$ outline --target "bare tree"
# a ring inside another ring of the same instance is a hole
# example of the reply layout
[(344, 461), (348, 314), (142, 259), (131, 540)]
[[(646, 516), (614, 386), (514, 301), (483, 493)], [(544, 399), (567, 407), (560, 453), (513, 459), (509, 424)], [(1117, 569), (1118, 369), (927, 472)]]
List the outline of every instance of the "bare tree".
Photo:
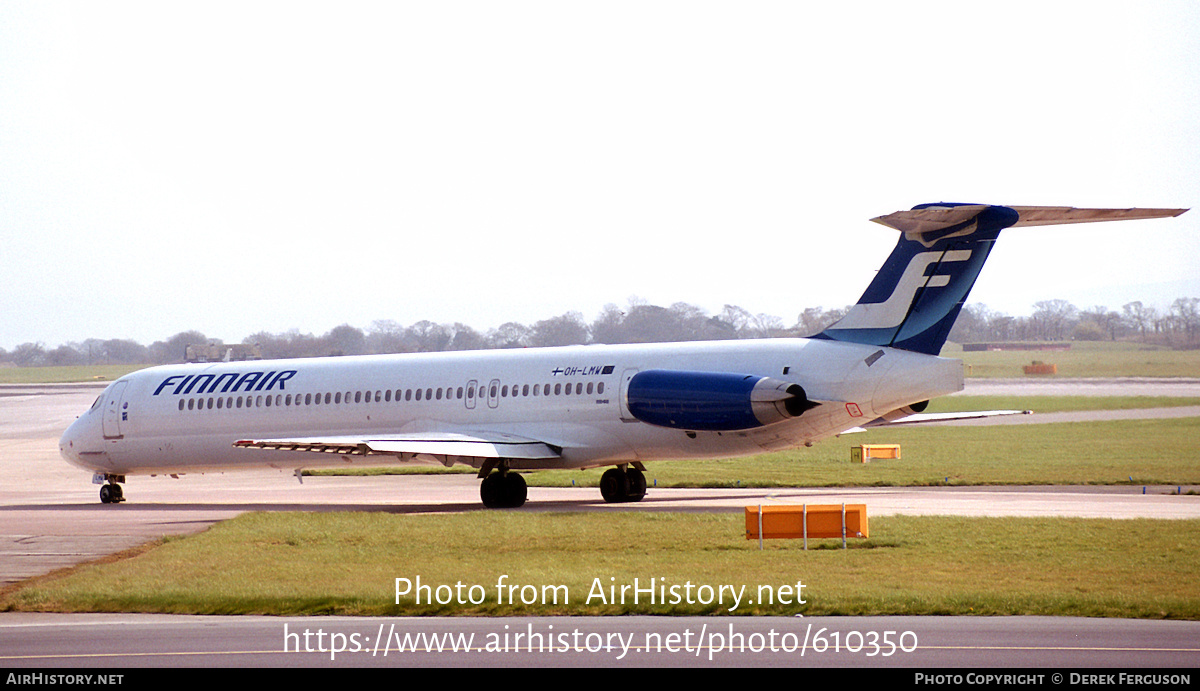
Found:
[(1134, 301), (1123, 306), (1124, 317), (1133, 329), (1134, 328), (1139, 334), (1141, 339), (1144, 343), (1147, 339), (1147, 331), (1153, 324), (1157, 316), (1156, 311), (1153, 307), (1145, 307), (1141, 301)]
[(586, 344), (589, 340), (589, 331), (580, 313), (576, 312), (569, 312), (557, 317), (540, 321), (534, 324), (531, 331), (530, 344), (537, 347), (546, 346), (558, 346), (580, 344)]
[(1197, 335), (1200, 331), (1200, 298), (1192, 298), (1180, 297), (1172, 305), (1171, 310), (1186, 335), (1186, 344), (1191, 345), (1197, 343)]

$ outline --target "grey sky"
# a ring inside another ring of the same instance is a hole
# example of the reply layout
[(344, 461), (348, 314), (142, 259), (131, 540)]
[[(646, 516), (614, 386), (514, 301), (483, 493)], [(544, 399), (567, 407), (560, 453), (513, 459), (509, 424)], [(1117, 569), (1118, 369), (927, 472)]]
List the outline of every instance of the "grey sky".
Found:
[[(604, 305), (636, 295), (657, 305), (685, 301), (717, 313), (726, 302), (793, 321), (804, 307), (854, 303), (896, 240), (894, 232), (867, 219), (924, 202), (956, 201), (1031, 205), (1193, 207), (1200, 196), (1200, 3), (872, 3), (560, 2), (4, 2), (0, 13), (0, 348), (32, 340), (52, 345), (92, 337), (154, 341), (191, 328), (234, 342), (256, 330), (323, 332), (343, 322), (366, 328), (373, 320), (463, 322), (480, 329), (579, 311), (590, 321)], [(1200, 210), (1177, 219), (1007, 231), (970, 299), (1011, 314), (1027, 314), (1037, 299), (1065, 298), (1082, 308), (1141, 300), (1165, 308), (1178, 296), (1200, 297)]]

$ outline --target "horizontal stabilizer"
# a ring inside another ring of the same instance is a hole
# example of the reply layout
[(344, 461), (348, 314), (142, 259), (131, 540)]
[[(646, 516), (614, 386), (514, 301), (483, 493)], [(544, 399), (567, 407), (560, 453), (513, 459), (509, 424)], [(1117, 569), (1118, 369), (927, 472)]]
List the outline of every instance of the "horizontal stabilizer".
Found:
[[(1069, 207), (1028, 206), (1011, 206), (1019, 215), (1019, 220), (1009, 227), (1048, 225), (1176, 217), (1188, 209), (1084, 209)], [(923, 233), (942, 230), (971, 220), (989, 205), (961, 205), (957, 206), (932, 206), (897, 212), (870, 220), (906, 233)]]
[(990, 411), (969, 411), (946, 413), (914, 414), (895, 419), (878, 418), (861, 426), (847, 430), (842, 434), (849, 433), (862, 432), (870, 428), (906, 425), (925, 424), (950, 421), (976, 419), (1001, 416), (1033, 414), (1031, 410), (992, 410)]

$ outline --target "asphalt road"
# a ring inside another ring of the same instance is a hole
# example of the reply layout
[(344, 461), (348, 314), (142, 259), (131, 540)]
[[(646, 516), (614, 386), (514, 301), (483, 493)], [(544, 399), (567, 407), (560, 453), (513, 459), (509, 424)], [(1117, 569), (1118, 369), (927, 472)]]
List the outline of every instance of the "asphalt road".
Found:
[(1106, 668), (1144, 673), (1147, 668), (1175, 667), (1194, 668), (1200, 660), (1200, 622), (1181, 622), (1041, 617), (598, 617), (476, 618), (229, 617), (101, 614), (79, 615), (3, 614), (0, 619), (0, 665), (118, 669), (124, 667), (526, 667), (764, 667), (953, 668), (983, 670), (998, 668)]

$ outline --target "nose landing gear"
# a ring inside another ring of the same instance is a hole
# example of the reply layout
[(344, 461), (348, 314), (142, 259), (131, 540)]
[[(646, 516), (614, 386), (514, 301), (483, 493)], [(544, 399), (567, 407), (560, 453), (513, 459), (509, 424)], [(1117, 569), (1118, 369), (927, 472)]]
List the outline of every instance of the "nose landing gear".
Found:
[(113, 503), (120, 503), (125, 501), (123, 494), (122, 486), (111, 481), (101, 486), (99, 492), (101, 502), (106, 504)]

